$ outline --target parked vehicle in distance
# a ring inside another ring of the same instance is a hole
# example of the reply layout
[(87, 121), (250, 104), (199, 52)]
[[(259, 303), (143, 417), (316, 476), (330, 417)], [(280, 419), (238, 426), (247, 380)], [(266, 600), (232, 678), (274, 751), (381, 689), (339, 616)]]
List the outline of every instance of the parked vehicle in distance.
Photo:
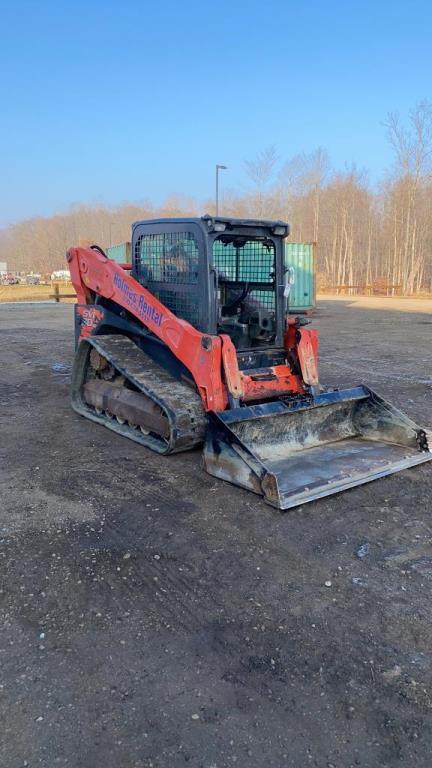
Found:
[(5, 285), (12, 285), (19, 284), (19, 280), (18, 277), (12, 274), (3, 274), (0, 278), (0, 284)]
[(39, 285), (40, 283), (40, 275), (38, 274), (30, 274), (26, 276), (25, 281), (27, 285)]
[(60, 269), (62, 270), (56, 270), (51, 273), (51, 281), (70, 281), (71, 279), (70, 273), (69, 270), (65, 269)]

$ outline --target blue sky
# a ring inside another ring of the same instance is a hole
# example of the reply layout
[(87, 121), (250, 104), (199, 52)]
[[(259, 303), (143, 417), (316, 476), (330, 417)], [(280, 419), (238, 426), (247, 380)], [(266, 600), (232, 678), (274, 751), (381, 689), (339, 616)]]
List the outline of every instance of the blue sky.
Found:
[(357, 2), (329, 0), (246, 2), (242, 0), (158, 2), (79, 0), (0, 1), (0, 221), (2, 225), (31, 215), (47, 215), (78, 202), (103, 202), (109, 204), (150, 198), (159, 204), (167, 195), (184, 193), (202, 199), (213, 195), (215, 162), (227, 164), (222, 183), (241, 192), (248, 186), (242, 163), (268, 145), (275, 144), (282, 159), (321, 145), (327, 148), (333, 163), (340, 168), (355, 161), (358, 167), (369, 169), (372, 182), (392, 163), (382, 122), (390, 109), (406, 114), (419, 99), (432, 99), (432, 3), (415, 0), (403, 2), (381, 0)]

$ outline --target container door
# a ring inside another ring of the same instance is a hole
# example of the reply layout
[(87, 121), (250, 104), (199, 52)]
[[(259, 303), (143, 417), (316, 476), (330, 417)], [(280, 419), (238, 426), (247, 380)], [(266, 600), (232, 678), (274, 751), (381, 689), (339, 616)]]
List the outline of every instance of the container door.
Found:
[(315, 304), (315, 284), (314, 243), (299, 243), (285, 242), (285, 266), (294, 268), (295, 282), (291, 289), (289, 304), (289, 312), (305, 311), (314, 308)]

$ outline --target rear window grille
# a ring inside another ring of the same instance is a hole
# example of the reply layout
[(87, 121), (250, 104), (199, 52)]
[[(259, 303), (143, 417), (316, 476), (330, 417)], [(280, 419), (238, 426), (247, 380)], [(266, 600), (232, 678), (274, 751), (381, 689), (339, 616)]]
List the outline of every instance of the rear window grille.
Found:
[(213, 262), (218, 271), (219, 282), (225, 284), (229, 289), (230, 300), (241, 294), (242, 289), (240, 285), (237, 293), (235, 283), (256, 283), (249, 292), (246, 302), (251, 307), (263, 308), (271, 312), (275, 312), (275, 246), (271, 240), (249, 240), (238, 237), (231, 240), (230, 236), (222, 235), (213, 242)]
[(198, 276), (199, 254), (198, 244), (192, 232), (185, 231), (181, 232), (142, 235), (138, 240), (135, 246), (134, 259), (134, 266), (137, 279), (144, 285), (163, 303), (176, 315), (198, 327), (199, 318), (198, 295)]
[(274, 286), (275, 278), (275, 248), (273, 242), (269, 240), (247, 240), (243, 238), (233, 238), (234, 242), (230, 242), (229, 236), (222, 236), (214, 241), (213, 248), (213, 256), (214, 264), (225, 280), (243, 282), (256, 282)]

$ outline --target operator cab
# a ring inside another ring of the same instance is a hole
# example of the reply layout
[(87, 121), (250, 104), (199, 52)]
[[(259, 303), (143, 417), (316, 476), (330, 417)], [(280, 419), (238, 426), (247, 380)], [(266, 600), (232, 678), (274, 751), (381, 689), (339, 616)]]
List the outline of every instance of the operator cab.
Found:
[(189, 322), (204, 333), (229, 335), (238, 351), (256, 351), (268, 349), (282, 349), (287, 303), (287, 273), (284, 263), (284, 239), (290, 231), (288, 225), (282, 222), (212, 217), (207, 215), (196, 219), (164, 219), (138, 222), (133, 225), (133, 276), (148, 289), (177, 316)]

